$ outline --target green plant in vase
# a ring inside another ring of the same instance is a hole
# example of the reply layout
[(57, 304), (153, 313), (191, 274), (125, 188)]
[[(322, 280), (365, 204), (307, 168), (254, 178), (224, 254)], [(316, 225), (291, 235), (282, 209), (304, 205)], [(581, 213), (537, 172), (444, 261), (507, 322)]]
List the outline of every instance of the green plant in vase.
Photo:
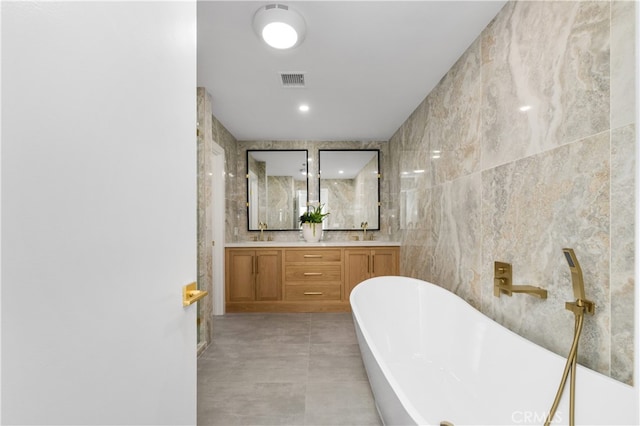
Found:
[[(320, 236), (316, 237), (316, 224), (321, 224), (324, 220), (330, 213), (323, 213), (322, 210), (325, 204), (321, 204), (314, 207), (309, 206), (308, 210), (300, 216), (299, 221), (303, 228), (303, 235), (307, 241), (318, 241)], [(307, 239), (307, 229), (310, 229), (312, 233), (311, 237)]]

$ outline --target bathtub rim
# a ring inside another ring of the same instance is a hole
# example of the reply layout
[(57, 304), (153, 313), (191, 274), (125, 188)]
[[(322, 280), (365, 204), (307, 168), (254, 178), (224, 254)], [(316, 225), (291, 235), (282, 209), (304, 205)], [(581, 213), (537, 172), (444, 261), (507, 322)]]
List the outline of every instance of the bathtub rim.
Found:
[[(398, 280), (416, 285), (428, 285), (433, 290), (449, 297), (453, 296), (459, 301), (464, 302), (466, 309), (472, 310), (476, 315), (480, 315), (486, 320), (496, 325), (505, 332), (520, 340), (526, 344), (543, 350), (557, 359), (563, 366), (567, 358), (552, 351), (522, 336), (491, 318), (476, 308), (460, 296), (445, 288), (433, 283), (415, 278), (403, 276), (381, 276), (367, 279), (356, 286), (351, 292), (350, 299), (352, 310), (352, 316), (357, 320), (361, 333), (367, 344), (386, 380), (398, 397), (403, 407), (414, 421), (419, 425), (431, 425), (412, 403), (395, 378), (390, 372), (386, 362), (379, 362), (384, 359), (376, 346), (371, 344), (373, 340), (368, 330), (362, 326), (362, 317), (358, 303), (354, 301), (367, 286), (362, 284)], [(582, 374), (593, 376), (617, 386), (625, 387), (626, 396), (637, 395), (636, 386), (632, 386), (578, 363), (578, 377)], [(549, 390), (549, 404), (551, 404), (555, 388)], [(558, 381), (562, 372), (558, 371)]]
[[(397, 276), (381, 276), (367, 279), (356, 286), (352, 291), (350, 297), (350, 302), (352, 310), (352, 314), (356, 319), (361, 333), (367, 344), (368, 349), (373, 355), (379, 367), (382, 371), (385, 378), (397, 396), (400, 402), (411, 418), (415, 421), (417, 425), (428, 425), (428, 423), (411, 403), (408, 408), (406, 402), (410, 401), (405, 392), (400, 387), (395, 377), (391, 374), (387, 365), (385, 362), (379, 362), (383, 359), (376, 345), (371, 345), (372, 339), (368, 330), (362, 326), (362, 317), (360, 314), (357, 303), (354, 304), (354, 300), (360, 292), (364, 291), (362, 285), (367, 283), (399, 278), (416, 282), (434, 285), (425, 281), (409, 277)], [(378, 412), (380, 412), (379, 408), (377, 407)]]

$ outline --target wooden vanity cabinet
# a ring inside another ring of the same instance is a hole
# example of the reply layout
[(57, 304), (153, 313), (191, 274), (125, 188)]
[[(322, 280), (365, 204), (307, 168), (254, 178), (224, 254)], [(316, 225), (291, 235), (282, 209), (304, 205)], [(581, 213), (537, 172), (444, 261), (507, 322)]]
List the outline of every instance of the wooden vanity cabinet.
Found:
[(277, 249), (271, 250), (229, 249), (226, 256), (226, 302), (276, 301), (282, 299), (282, 293), (281, 250)]
[(345, 298), (348, 299), (353, 288), (361, 282), (369, 278), (380, 276), (395, 275), (399, 275), (399, 247), (381, 247), (379, 248), (351, 248), (345, 249)]
[(284, 280), (285, 286), (284, 297), (285, 301), (303, 301), (312, 303), (323, 301), (342, 301), (342, 295), (343, 274), (342, 259), (343, 251), (339, 248), (319, 248), (309, 249), (305, 248), (299, 249), (285, 249), (285, 273)]
[(311, 247), (226, 248), (225, 264), (226, 306), (227, 312), (342, 312), (350, 310), (349, 297), (351, 290), (359, 283), (373, 276), (392, 275), (399, 275), (399, 247), (395, 246), (366, 247), (310, 246)]

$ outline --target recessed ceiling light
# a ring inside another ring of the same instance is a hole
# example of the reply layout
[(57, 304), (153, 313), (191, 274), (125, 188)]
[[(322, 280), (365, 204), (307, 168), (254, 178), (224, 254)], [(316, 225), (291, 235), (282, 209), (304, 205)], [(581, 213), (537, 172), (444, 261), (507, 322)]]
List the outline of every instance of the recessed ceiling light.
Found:
[(304, 104), (303, 104), (299, 106), (299, 110), (302, 112), (308, 112), (310, 108), (309, 107), (308, 105)]
[(419, 173), (424, 173), (425, 171), (424, 169), (420, 169), (418, 170), (414, 170), (413, 172), (418, 174)]
[(338, 173), (340, 174), (344, 174), (344, 171), (343, 170), (339, 170)]
[(253, 21), (254, 30), (268, 45), (277, 49), (288, 49), (298, 45), (303, 41), (305, 30), (305, 22), (300, 14), (286, 5), (280, 4), (268, 4), (257, 11), (254, 16)]
[(525, 112), (531, 109), (531, 106), (529, 105), (524, 105), (519, 108), (519, 109), (521, 112)]

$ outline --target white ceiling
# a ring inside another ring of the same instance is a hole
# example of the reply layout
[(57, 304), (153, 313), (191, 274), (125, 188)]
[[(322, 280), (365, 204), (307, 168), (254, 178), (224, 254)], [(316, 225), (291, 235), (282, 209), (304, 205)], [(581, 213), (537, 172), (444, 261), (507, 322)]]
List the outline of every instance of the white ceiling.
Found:
[[(252, 17), (260, 7), (273, 2), (235, 1), (198, 1), (198, 86), (206, 87), (213, 99), (213, 113), (238, 140), (388, 140), (504, 5), (502, 1), (279, 1), (297, 10), (305, 19), (307, 26), (306, 38), (299, 47), (288, 51), (279, 51), (264, 44), (252, 29)], [(306, 89), (282, 88), (279, 72), (305, 72)], [(303, 102), (310, 106), (310, 112), (302, 113), (297, 108)]]

